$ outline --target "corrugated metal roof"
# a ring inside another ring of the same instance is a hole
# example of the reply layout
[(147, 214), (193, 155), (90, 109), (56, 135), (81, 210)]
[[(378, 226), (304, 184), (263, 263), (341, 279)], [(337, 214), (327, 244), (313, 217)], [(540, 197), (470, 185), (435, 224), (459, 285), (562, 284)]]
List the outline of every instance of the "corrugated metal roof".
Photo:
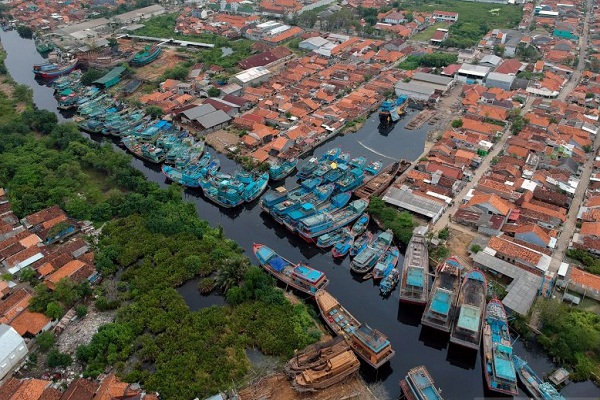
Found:
[(0, 324), (0, 362), (1, 362), (9, 358), (21, 345), (25, 345), (23, 338), (17, 333), (15, 329), (8, 325), (4, 324)]

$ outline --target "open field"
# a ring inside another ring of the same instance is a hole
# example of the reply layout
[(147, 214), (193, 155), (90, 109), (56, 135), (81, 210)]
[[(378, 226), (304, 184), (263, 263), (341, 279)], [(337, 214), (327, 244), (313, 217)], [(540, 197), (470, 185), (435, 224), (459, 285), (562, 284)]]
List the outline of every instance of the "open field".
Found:
[(410, 39), (415, 41), (428, 42), (438, 28), (446, 29), (449, 27), (449, 23), (440, 22), (436, 22), (417, 34), (413, 35)]

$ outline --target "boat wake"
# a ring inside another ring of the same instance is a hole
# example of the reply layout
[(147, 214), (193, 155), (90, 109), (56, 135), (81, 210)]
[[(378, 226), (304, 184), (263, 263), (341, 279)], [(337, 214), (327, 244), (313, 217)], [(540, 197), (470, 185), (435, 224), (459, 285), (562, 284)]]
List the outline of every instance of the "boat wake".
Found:
[(391, 160), (395, 160), (395, 158), (393, 157), (388, 156), (377, 151), (367, 146), (363, 143), (361, 141), (357, 141), (359, 145), (371, 152), (380, 156)]

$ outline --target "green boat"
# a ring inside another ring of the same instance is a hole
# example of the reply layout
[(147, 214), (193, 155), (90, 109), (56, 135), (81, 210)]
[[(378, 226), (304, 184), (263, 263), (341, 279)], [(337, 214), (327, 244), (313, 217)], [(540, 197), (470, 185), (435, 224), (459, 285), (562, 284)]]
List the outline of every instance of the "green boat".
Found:
[(162, 51), (161, 47), (157, 45), (153, 46), (147, 45), (144, 49), (139, 52), (135, 54), (135, 56), (131, 59), (130, 64), (133, 67), (141, 67), (146, 65), (154, 61), (160, 55)]

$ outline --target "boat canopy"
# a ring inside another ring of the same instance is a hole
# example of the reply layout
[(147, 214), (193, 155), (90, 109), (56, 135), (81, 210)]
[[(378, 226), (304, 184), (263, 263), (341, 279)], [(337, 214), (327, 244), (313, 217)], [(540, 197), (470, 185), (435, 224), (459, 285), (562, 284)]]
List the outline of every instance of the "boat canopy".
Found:
[(276, 256), (271, 261), (270, 259), (269, 264), (275, 271), (280, 272), (285, 268), (288, 264), (284, 259), (278, 256)]

